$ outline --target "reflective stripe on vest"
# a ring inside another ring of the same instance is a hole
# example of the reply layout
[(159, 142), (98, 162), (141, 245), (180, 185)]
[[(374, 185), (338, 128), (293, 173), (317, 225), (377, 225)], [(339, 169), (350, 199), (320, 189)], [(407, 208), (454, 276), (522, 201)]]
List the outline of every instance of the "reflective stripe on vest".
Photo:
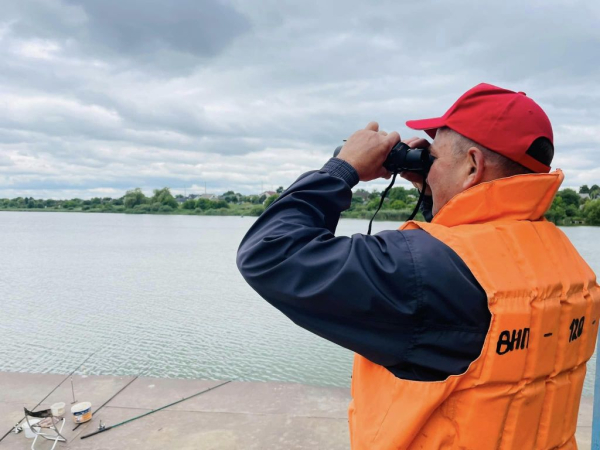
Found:
[(577, 449), (574, 436), (585, 371), (585, 364), (593, 354), (600, 316), (600, 290), (594, 274), (562, 232), (543, 217), (563, 179), (562, 171), (549, 174), (521, 175), (478, 185), (456, 196), (438, 212), (432, 223), (408, 222), (401, 229), (421, 228), (449, 246), (460, 256), (486, 292), (492, 319), (481, 354), (462, 375), (452, 376), (441, 382), (420, 382), (399, 379), (386, 369), (355, 354), (349, 415), (352, 450), (403, 449), (522, 450)]

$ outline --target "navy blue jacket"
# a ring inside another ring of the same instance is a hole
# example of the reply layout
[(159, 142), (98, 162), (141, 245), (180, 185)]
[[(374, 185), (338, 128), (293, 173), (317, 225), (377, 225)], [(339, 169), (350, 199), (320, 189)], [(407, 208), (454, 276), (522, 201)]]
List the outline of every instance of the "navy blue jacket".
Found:
[(398, 377), (411, 380), (426, 381), (444, 380), (448, 375), (463, 373), (481, 351), (491, 318), (485, 293), (468, 268), (456, 253), (443, 243), (422, 230), (384, 231), (372, 236), (357, 234), (350, 237), (336, 237), (335, 232), (341, 212), (349, 208), (352, 195), (351, 188), (358, 183), (358, 176), (351, 164), (333, 157), (321, 170), (305, 173), (293, 184), (257, 219), (244, 238), (238, 250), (237, 263), (241, 274), (257, 293), (300, 326), (326, 339), (349, 349), (386, 368)]

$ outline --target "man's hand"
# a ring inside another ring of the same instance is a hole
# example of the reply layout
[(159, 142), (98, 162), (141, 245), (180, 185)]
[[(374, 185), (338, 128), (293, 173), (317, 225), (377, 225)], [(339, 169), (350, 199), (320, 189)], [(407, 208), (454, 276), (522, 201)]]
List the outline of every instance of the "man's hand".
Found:
[[(423, 175), (412, 172), (401, 172), (400, 176), (405, 179), (412, 182), (415, 187), (421, 193), (423, 186)], [(415, 137), (413, 137), (402, 142), (406, 143), (410, 148), (427, 148), (431, 145), (426, 139)], [(432, 194), (430, 187), (427, 184), (425, 195), (431, 196)]]
[(360, 181), (368, 181), (379, 178), (388, 178), (392, 175), (382, 166), (384, 162), (394, 145), (400, 141), (400, 136), (396, 131), (388, 134), (384, 131), (379, 131), (379, 126), (377, 122), (370, 122), (365, 129), (355, 132), (347, 141), (337, 157), (346, 161), (354, 167), (358, 174)]

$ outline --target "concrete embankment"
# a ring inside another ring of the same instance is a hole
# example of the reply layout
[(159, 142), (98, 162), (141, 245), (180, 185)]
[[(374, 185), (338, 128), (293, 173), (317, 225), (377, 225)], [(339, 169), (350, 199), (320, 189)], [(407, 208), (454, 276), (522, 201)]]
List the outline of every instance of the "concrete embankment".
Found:
[[(65, 432), (68, 442), (58, 444), (57, 449), (117, 450), (128, 449), (169, 449), (219, 450), (315, 449), (340, 450), (349, 448), (347, 409), (350, 398), (349, 389), (320, 387), (289, 383), (232, 382), (158, 412), (84, 440), (79, 438), (97, 429), (101, 419), (104, 425), (112, 425), (218, 385), (221, 381), (160, 379), (143, 377), (134, 381), (88, 422), (74, 431), (69, 411), (72, 398), (70, 381), (64, 383), (37, 409), (48, 408), (55, 402), (65, 402), (67, 406)], [(23, 417), (23, 405), (32, 408), (54, 388), (66, 376), (57, 374), (4, 373), (0, 374), (0, 437)], [(128, 383), (133, 377), (93, 376), (86, 377), (74, 376), (75, 400), (92, 402), (92, 409), (100, 406)], [(577, 434), (580, 450), (589, 449), (591, 439), (592, 399), (583, 398), (580, 410)], [(8, 435), (0, 444), (0, 448), (20, 450), (29, 449), (32, 441), (22, 433)], [(35, 448), (50, 449), (52, 442), (38, 440)]]

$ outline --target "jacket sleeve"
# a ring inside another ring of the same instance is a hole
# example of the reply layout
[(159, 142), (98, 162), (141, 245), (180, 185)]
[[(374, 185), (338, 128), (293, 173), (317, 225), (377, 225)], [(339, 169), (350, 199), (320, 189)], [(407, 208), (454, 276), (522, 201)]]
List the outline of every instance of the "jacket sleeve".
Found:
[(334, 235), (341, 212), (350, 206), (352, 192), (349, 183), (359, 179), (349, 175), (354, 169), (331, 159), (322, 170), (304, 174), (277, 199), (255, 222), (240, 245), (237, 260), (238, 268), (248, 283), (266, 300), (299, 325), (320, 336), (356, 352), (381, 365), (393, 365), (406, 348), (417, 325), (414, 320), (417, 307), (414, 267), (409, 249), (400, 232), (388, 231), (372, 236), (357, 234), (351, 237), (338, 237)]
[[(256, 292), (297, 324), (322, 337), (360, 354), (378, 364), (388, 367), (400, 367), (412, 372), (422, 363), (409, 360), (423, 331), (424, 291), (428, 281), (423, 280), (423, 261), (416, 262), (414, 254), (423, 252), (422, 239), (433, 239), (424, 232), (410, 234), (395, 230), (385, 231), (372, 236), (356, 234), (351, 237), (338, 237), (334, 234), (342, 211), (350, 206), (352, 193), (350, 188), (359, 181), (351, 165), (333, 157), (321, 170), (305, 173), (291, 186), (258, 218), (242, 241), (238, 251), (237, 262), (241, 274)], [(431, 365), (431, 355), (425, 353), (426, 365)], [(482, 338), (481, 345), (474, 350), (477, 355), (483, 344)], [(461, 355), (468, 360), (471, 355)]]

